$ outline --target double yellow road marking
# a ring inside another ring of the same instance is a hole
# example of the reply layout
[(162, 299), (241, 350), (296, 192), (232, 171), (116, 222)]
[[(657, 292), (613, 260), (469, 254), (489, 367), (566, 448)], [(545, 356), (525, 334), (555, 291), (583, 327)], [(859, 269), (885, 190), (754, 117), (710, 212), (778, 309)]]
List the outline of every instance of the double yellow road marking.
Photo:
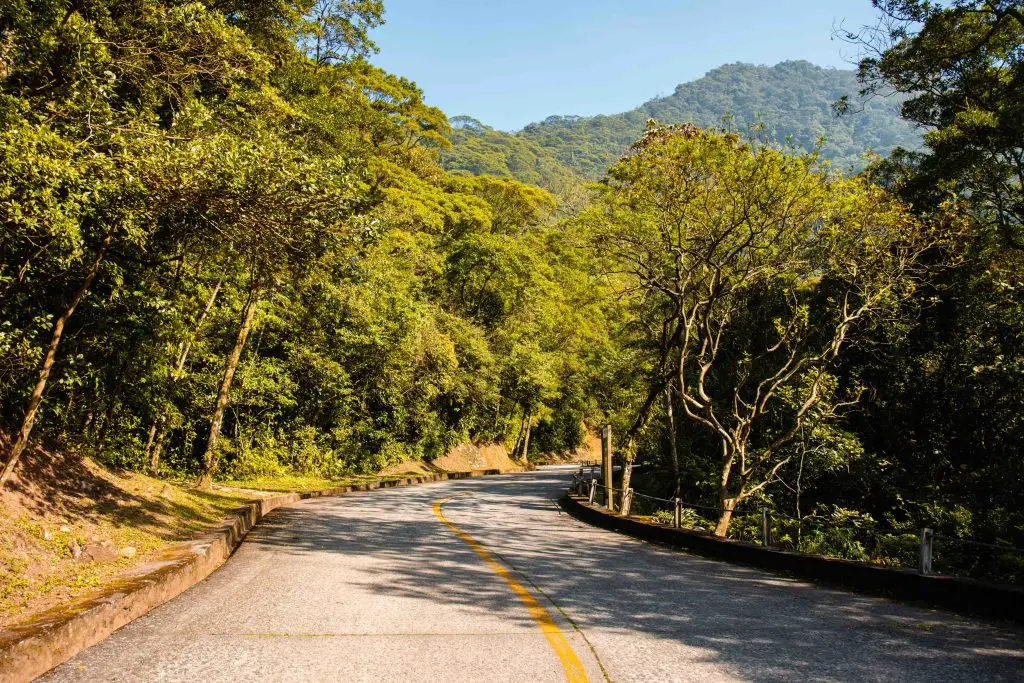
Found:
[(441, 507), (451, 499), (443, 498), (433, 502), (433, 511), (437, 518), (441, 521), (459, 538), (472, 548), (485, 564), (504, 581), (518, 597), (542, 632), (562, 664), (567, 680), (571, 683), (588, 683), (588, 678), (582, 664), (562, 632), (555, 623), (550, 614), (529, 590), (520, 583), (512, 573), (481, 544), (446, 518)]

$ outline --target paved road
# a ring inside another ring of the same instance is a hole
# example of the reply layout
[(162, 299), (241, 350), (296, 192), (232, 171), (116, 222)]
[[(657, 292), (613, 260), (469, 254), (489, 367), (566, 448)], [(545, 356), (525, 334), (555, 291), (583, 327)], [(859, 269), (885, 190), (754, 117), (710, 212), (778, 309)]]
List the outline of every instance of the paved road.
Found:
[[(973, 681), (1024, 680), (1024, 637), (1021, 632), (951, 615), (818, 587), (766, 573), (666, 550), (583, 525), (557, 510), (554, 501), (564, 487), (568, 471), (550, 469), (530, 474), (449, 482), (306, 502), (273, 512), (222, 568), (205, 581), (50, 673), (47, 681), (564, 681), (570, 678), (593, 681)], [(447, 524), (435, 514), (434, 502), (448, 497), (440, 511)]]

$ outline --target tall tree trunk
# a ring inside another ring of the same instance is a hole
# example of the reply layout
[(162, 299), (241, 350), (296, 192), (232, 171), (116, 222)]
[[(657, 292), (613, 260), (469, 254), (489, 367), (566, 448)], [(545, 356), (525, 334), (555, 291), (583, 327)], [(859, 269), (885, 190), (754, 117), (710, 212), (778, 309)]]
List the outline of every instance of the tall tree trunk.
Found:
[(801, 507), (802, 481), (806, 452), (806, 437), (801, 426), (801, 437), (800, 458), (795, 490), (795, 512), (798, 523), (797, 532), (797, 542), (796, 547), (798, 551), (801, 550), (802, 538), (802, 518)]
[(20, 427), (17, 438), (11, 449), (0, 477), (0, 486), (4, 485), (10, 478), (23, 452), (27, 446), (44, 392), (54, 363), (56, 354), (66, 323), (89, 290), (96, 276), (107, 249), (112, 241), (113, 235), (109, 233), (104, 239), (95, 259), (82, 284), (73, 296), (69, 306), (54, 323), (50, 342), (43, 356), (36, 383)]
[(156, 433), (157, 429), (157, 422), (155, 419), (151, 424), (151, 425), (148, 431), (147, 439), (145, 449), (147, 456), (149, 455), (153, 446)]
[(673, 405), (671, 391), (671, 386), (665, 388), (665, 398), (669, 432), (670, 451), (675, 481), (674, 497), (679, 498), (681, 490), (681, 482), (678, 453), (677, 434), (674, 417)]
[(73, 388), (69, 393), (68, 402), (65, 407), (62, 421), (63, 427), (63, 431), (67, 431), (70, 426), (70, 419), (74, 405), (75, 393)]
[(97, 454), (104, 451), (113, 417), (116, 410), (120, 406), (120, 401), (113, 397), (108, 404), (107, 408), (104, 414), (95, 446)]
[(636, 455), (636, 444), (634, 438), (629, 438), (622, 450), (622, 460), (621, 495), (619, 499), (618, 506), (620, 510), (627, 492), (631, 485), (632, 471)]
[(729, 490), (729, 482), (731, 473), (737, 457), (736, 453), (730, 445), (723, 443), (722, 469), (720, 474), (719, 493), (720, 516), (714, 534), (719, 537), (726, 537), (733, 513), (743, 494), (745, 487), (745, 483), (742, 476), (736, 496), (731, 496)]
[[(190, 349), (203, 323), (212, 310), (223, 282), (222, 274), (210, 295), (203, 310), (195, 322), (192, 332), (187, 338), (180, 343), (177, 356), (170, 372), (169, 382), (172, 387), (181, 379)], [(168, 418), (166, 404), (151, 424), (146, 449), (146, 455), (150, 463), (150, 473), (154, 475), (158, 472), (161, 445)]]
[(181, 377), (192, 345), (205, 320), (211, 312), (214, 306), (223, 282), (223, 274), (221, 276), (210, 295), (203, 310), (195, 322), (192, 333), (179, 347), (179, 352), (174, 367), (172, 377), (172, 381), (178, 381)]
[(167, 423), (167, 417), (165, 412), (154, 426), (156, 427), (155, 434), (149, 454), (149, 471), (151, 475), (156, 476), (159, 470), (160, 456)]
[(724, 537), (726, 536), (737, 501), (735, 498), (723, 498), (721, 501), (722, 510), (714, 534), (719, 537)]
[(525, 428), (525, 432), (522, 443), (520, 458), (525, 465), (528, 461), (528, 451), (532, 427), (531, 423), (533, 419), (528, 419)]
[(198, 486), (203, 489), (212, 488), (212, 477), (217, 465), (216, 448), (225, 411), (228, 403), (230, 387), (248, 336), (251, 330), (254, 316), (259, 300), (259, 288), (254, 284), (250, 289), (249, 295), (243, 311), (243, 319), (237, 335), (235, 343), (229, 355), (211, 419), (209, 434), (203, 457), (204, 469), (198, 480)]
[(94, 410), (88, 409), (82, 423), (80, 432), (84, 435), (88, 434), (92, 426), (94, 418)]
[(512, 458), (518, 458), (522, 450), (522, 445), (527, 427), (527, 408), (523, 408), (523, 415), (520, 422), (520, 429), (518, 430), (517, 437), (512, 453)]

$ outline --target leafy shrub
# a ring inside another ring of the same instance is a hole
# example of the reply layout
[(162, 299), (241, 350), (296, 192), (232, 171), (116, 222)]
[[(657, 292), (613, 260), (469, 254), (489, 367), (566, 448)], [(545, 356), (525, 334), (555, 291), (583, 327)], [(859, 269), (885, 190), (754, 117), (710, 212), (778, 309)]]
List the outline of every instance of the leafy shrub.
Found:
[(283, 462), (288, 456), (288, 448), (272, 434), (264, 432), (252, 439), (230, 439), (222, 438), (218, 445), (221, 455), (221, 462), (225, 464), (225, 473), (229, 478), (242, 480), (282, 476), (288, 471)]
[(667, 510), (659, 510), (650, 516), (652, 521), (661, 524), (672, 525), (674, 521), (674, 512)]
[(878, 535), (875, 548), (872, 554), (872, 561), (887, 566), (908, 568), (916, 566), (918, 562), (920, 549), (920, 541), (917, 535), (909, 533), (902, 534), (882, 534)]
[(822, 529), (813, 529), (803, 536), (800, 549), (803, 552), (845, 559), (867, 561), (869, 557), (864, 546), (856, 537), (856, 529), (831, 527)]
[[(680, 522), (681, 528), (702, 531), (711, 531), (714, 527), (713, 523), (705, 519), (695, 509), (683, 507), (681, 510)], [(651, 515), (652, 521), (671, 526), (674, 522), (674, 511), (661, 509)]]

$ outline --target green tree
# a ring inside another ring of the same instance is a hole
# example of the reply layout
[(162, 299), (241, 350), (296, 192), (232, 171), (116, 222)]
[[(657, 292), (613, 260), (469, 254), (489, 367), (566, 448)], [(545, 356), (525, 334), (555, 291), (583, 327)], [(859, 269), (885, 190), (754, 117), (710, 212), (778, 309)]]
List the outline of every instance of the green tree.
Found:
[[(831, 373), (836, 360), (852, 337), (877, 318), (900, 311), (899, 302), (912, 295), (922, 274), (920, 260), (936, 241), (896, 199), (862, 179), (847, 179), (822, 170), (814, 156), (790, 156), (756, 141), (745, 143), (733, 134), (704, 132), (693, 127), (672, 128), (652, 124), (628, 157), (613, 168), (598, 203), (586, 214), (595, 240), (607, 253), (609, 271), (623, 275), (623, 285), (661, 312), (656, 327), (667, 331), (660, 355), (675, 354), (675, 380), (685, 416), (718, 438), (718, 497), (722, 511), (715, 533), (725, 536), (736, 505), (766, 487), (791, 457), (786, 449), (813, 409), (836, 393)], [(664, 386), (650, 392), (656, 399)]]
[(864, 50), (859, 73), (864, 95), (885, 95), (893, 91), (905, 97), (901, 112), (906, 120), (926, 128), (923, 149), (898, 150), (869, 169), (873, 179), (908, 201), (920, 216), (933, 216), (953, 197), (972, 216), (962, 261), (917, 296), (920, 312), (914, 321), (881, 338), (886, 353), (865, 355), (847, 369), (875, 387), (873, 408), (852, 424), (868, 451), (876, 453), (887, 466), (860, 473), (870, 506), (954, 533), (939, 512), (957, 509), (968, 513), (969, 533), (985, 540), (1019, 542), (1022, 517), (1016, 512), (1024, 463), (1019, 445), (1024, 434), (1020, 408), (1024, 359), (1024, 300), (1020, 284), (1024, 277), (1021, 223), (1024, 200), (1021, 147), (1024, 26), (1019, 2), (958, 0), (946, 3), (886, 0), (873, 3), (883, 13), (880, 24), (843, 35)]
[[(1024, 134), (1024, 15), (1019, 2), (1008, 0), (960, 0), (944, 5), (918, 0), (875, 0), (874, 5), (883, 12), (883, 20), (878, 26), (859, 32), (848, 32), (845, 37), (864, 47), (868, 54), (860, 61), (858, 77), (863, 85), (862, 95), (873, 95), (893, 90), (910, 95), (901, 106), (902, 117), (926, 129), (924, 151), (902, 150), (883, 166), (897, 172), (901, 190), (921, 203), (936, 204), (951, 193), (970, 196), (971, 205), (983, 224), (994, 226), (1007, 246), (1024, 250), (1024, 201), (1024, 153), (1019, 142)], [(898, 172), (903, 166), (913, 170)]]

